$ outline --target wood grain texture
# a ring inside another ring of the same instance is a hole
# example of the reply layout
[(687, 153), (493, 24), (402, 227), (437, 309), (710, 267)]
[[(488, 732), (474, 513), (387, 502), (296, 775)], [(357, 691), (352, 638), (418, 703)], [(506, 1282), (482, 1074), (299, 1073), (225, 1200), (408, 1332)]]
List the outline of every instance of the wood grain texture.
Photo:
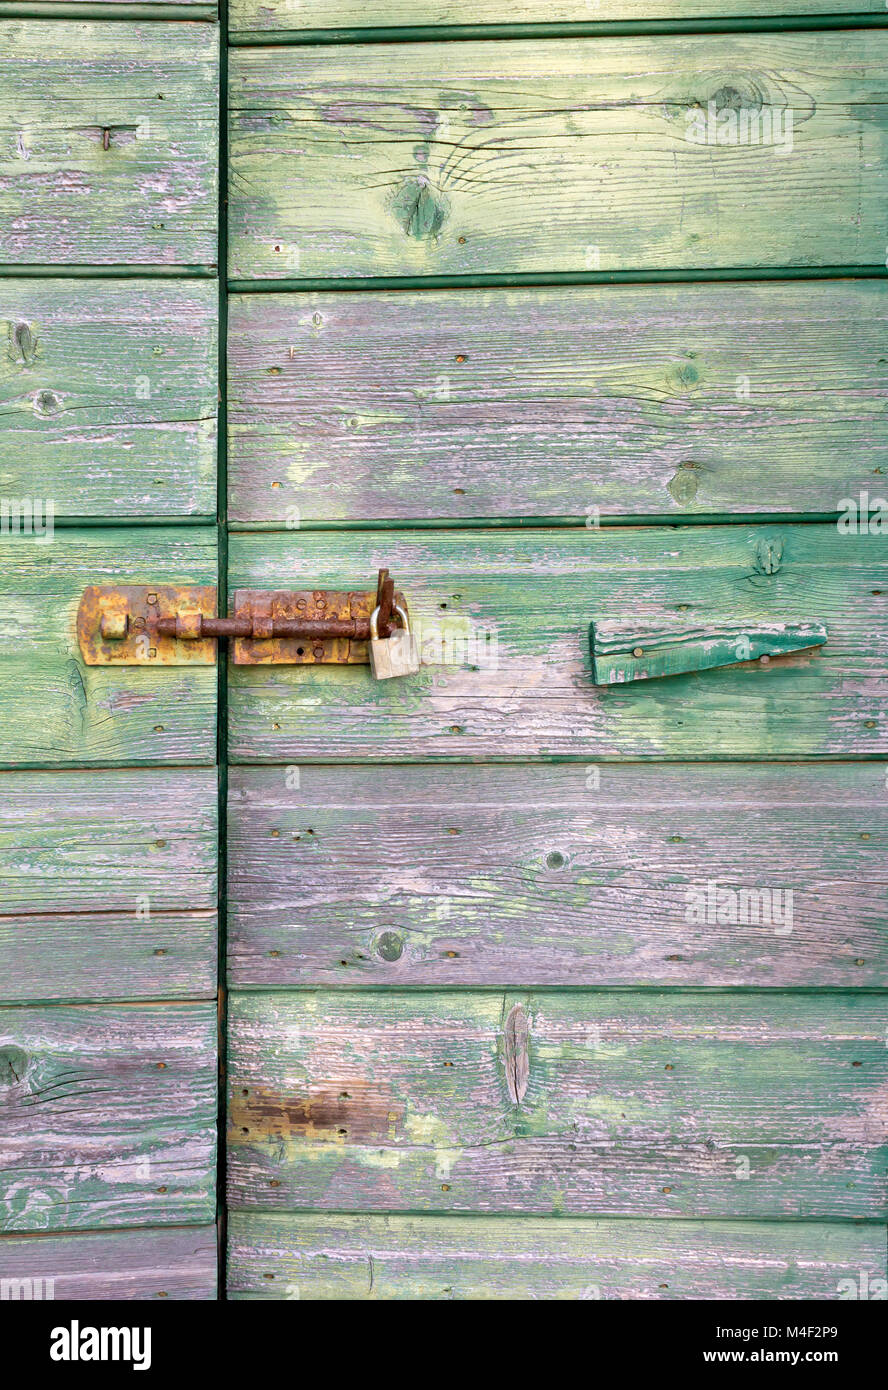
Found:
[[(883, 205), (888, 181), (884, 74), (888, 33), (864, 31), (427, 44), (237, 49), (230, 54), (230, 274), (236, 278), (414, 275), (885, 264)], [(710, 101), (726, 122), (746, 112), (744, 143), (696, 143), (688, 138), (691, 118), (706, 117)], [(792, 112), (792, 144), (750, 142), (749, 115), (781, 122)]]
[(56, 517), (214, 517), (216, 503), (217, 291), (213, 284), (194, 281), (172, 284), (155, 281), (26, 279), (0, 279), (0, 487), (3, 496), (52, 498)]
[(217, 568), (215, 528), (188, 527), (177, 529), (56, 529), (51, 538), (0, 536), (0, 763), (5, 766), (78, 766), (179, 763), (210, 764), (215, 762), (217, 673), (214, 667), (88, 667), (81, 664), (76, 632), (76, 613), (85, 586), (95, 583), (154, 582), (215, 584)]
[(215, 265), (218, 173), (218, 30), (213, 24), (146, 22), (0, 20), (0, 264)]
[[(291, 0), (229, 0), (229, 21), (232, 32), (375, 27), (426, 25), (500, 24), (666, 20), (688, 20), (731, 17), (773, 19), (775, 10), (774, 0), (732, 0), (728, 6), (718, 0), (559, 0), (556, 5), (542, 6), (538, 0), (387, 0), (370, 14), (361, 0)], [(879, 0), (780, 0), (778, 8), (781, 16), (804, 16), (876, 13), (881, 11)]]
[(153, 912), (147, 920), (131, 912), (22, 914), (0, 917), (0, 1003), (113, 1001), (147, 999), (210, 999), (216, 996), (218, 922), (215, 910), (185, 912)]
[(47, 1284), (53, 1299), (74, 1301), (171, 1299), (213, 1301), (216, 1297), (216, 1230), (212, 1224), (201, 1227), (139, 1230), (0, 1238), (0, 1281), (10, 1281), (8, 1298), (48, 1297)]
[[(542, 993), (514, 996), (466, 991), (412, 994), (391, 990), (375, 993), (232, 994), (229, 1017), (229, 1198), (232, 1209), (307, 1209), (794, 1218), (885, 1217), (885, 1126), (888, 1121), (888, 1001), (881, 995)], [(503, 1024), (515, 1003), (521, 1003), (529, 1019), (529, 1083), (521, 1105), (511, 1103), (504, 1067)]]
[(0, 1150), (4, 1179), (0, 1195), (0, 1230), (14, 1232), (212, 1222), (215, 1213), (216, 1089), (216, 1003), (161, 1005), (26, 1006), (0, 1010), (0, 1106), (3, 1116)]
[(212, 769), (118, 771), (2, 773), (0, 779), (0, 998), (4, 1002), (193, 997), (213, 998), (216, 990), (217, 782)]
[[(303, 767), (295, 789), (284, 768), (232, 768), (230, 777), (228, 831), (228, 976), (233, 987), (339, 986), (582, 986), (668, 985), (888, 987), (885, 765), (876, 763), (776, 766), (764, 764), (604, 765)], [(697, 922), (694, 907), (710, 882), (733, 891), (775, 888), (782, 896), (758, 899), (769, 912), (748, 909)]]
[(137, 896), (145, 896), (157, 911), (214, 907), (216, 900), (217, 817), (217, 782), (215, 769), (146, 769), (134, 771), (46, 772), (7, 772), (0, 775), (0, 912), (135, 911)]
[(834, 1300), (841, 1280), (859, 1281), (861, 1270), (872, 1280), (885, 1278), (885, 1228), (874, 1225), (790, 1223), (769, 1225), (726, 1222), (510, 1218), (248, 1213), (232, 1212), (228, 1227), (229, 1297), (258, 1299), (343, 1300), (639, 1299)]
[[(754, 758), (884, 755), (888, 747), (884, 710), (888, 653), (888, 560), (882, 535), (841, 535), (834, 526), (742, 526), (417, 533), (402, 531), (341, 534), (290, 532), (231, 536), (229, 584), (235, 587), (363, 587), (380, 565), (388, 565), (407, 598), (426, 664), (417, 676), (376, 684), (366, 666), (230, 669), (230, 760), (279, 763), (554, 758)], [(591, 683), (588, 630), (591, 620), (629, 616), (654, 621), (769, 620), (802, 616), (826, 623), (830, 641), (815, 652), (664, 679), (600, 688)]]
[(235, 295), (229, 306), (229, 517), (237, 523), (286, 522), (292, 509), (309, 522), (559, 516), (583, 519), (592, 504), (603, 516), (834, 512), (839, 500), (872, 485), (874, 469), (888, 464), (882, 430), (886, 397), (884, 346), (888, 294), (880, 282), (826, 281), (563, 288), (558, 289)]

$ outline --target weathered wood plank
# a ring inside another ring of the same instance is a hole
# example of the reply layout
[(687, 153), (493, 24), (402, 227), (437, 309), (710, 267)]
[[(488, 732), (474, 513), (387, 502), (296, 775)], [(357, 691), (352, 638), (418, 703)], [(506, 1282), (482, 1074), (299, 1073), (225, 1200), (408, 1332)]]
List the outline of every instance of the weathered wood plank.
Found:
[(46, 772), (8, 772), (0, 774), (0, 913), (23, 913), (96, 911), (135, 912), (140, 898), (149, 910), (163, 911), (214, 907), (216, 899), (217, 817), (217, 782), (215, 769), (146, 769), (134, 771)]
[[(229, 21), (232, 32), (346, 28), (375, 28), (423, 25), (528, 24), (567, 22), (635, 22), (647, 20), (689, 20), (732, 17), (774, 19), (775, 0), (733, 0), (727, 5), (719, 0), (560, 0), (554, 5), (541, 5), (538, 0), (388, 0), (370, 13), (361, 0), (264, 0), (229, 0)], [(779, 16), (806, 16), (881, 13), (880, 0), (779, 0)]]
[(514, 290), (233, 295), (229, 312), (229, 516), (238, 523), (339, 521), (584, 516), (595, 505), (602, 516), (834, 512), (840, 498), (857, 495), (887, 463), (882, 428), (885, 406), (884, 344), (888, 301), (884, 285), (872, 280), (518, 289)]
[[(587, 766), (388, 766), (301, 767), (297, 784), (285, 768), (232, 768), (229, 784), (228, 853), (228, 967), (234, 987), (463, 985), (523, 987), (550, 985), (888, 986), (885, 766), (871, 763), (804, 765), (604, 765)], [(754, 900), (715, 899), (720, 890), (755, 892)]]
[(884, 78), (888, 33), (865, 31), (448, 43), (445, 53), (435, 44), (236, 49), (231, 53), (230, 271), (233, 277), (364, 276), (759, 267), (885, 265), (883, 206), (888, 180)]
[(0, 1003), (199, 998), (216, 997), (218, 921), (214, 910), (186, 912), (153, 912), (149, 918), (136, 917), (135, 912), (22, 914), (0, 917), (0, 957), (4, 966), (0, 978)]
[(3, 1113), (1, 1150), (4, 1180), (0, 1194), (0, 1230), (12, 1232), (211, 1222), (214, 1218), (215, 1182), (216, 1004), (196, 1004), (18, 1007), (0, 1010), (0, 1107)]
[[(835, 526), (743, 526), (413, 533), (402, 531), (341, 534), (300, 531), (231, 536), (230, 587), (364, 587), (379, 565), (388, 565), (407, 598), (426, 662), (420, 674), (394, 682), (374, 682), (366, 666), (234, 667), (230, 674), (230, 757), (236, 762), (331, 762), (552, 758), (753, 758), (884, 755), (888, 747), (884, 716), (888, 654), (888, 558), (881, 535), (840, 534)], [(830, 641), (813, 652), (645, 682), (596, 688), (591, 679), (588, 634), (590, 621), (630, 615), (642, 621), (776, 620), (801, 613), (827, 625)]]
[(215, 762), (217, 673), (214, 667), (87, 667), (81, 662), (76, 632), (76, 613), (85, 586), (95, 583), (152, 582), (214, 584), (217, 578), (215, 528), (188, 527), (176, 529), (57, 529), (50, 534), (0, 538), (0, 762), (3, 766), (160, 764), (167, 763), (211, 764)]
[(218, 165), (218, 30), (214, 24), (152, 22), (0, 20), (0, 264), (215, 265)]
[(57, 1236), (0, 1237), (0, 1283), (7, 1291), (1, 1296), (12, 1299), (35, 1298), (74, 1301), (172, 1299), (181, 1300), (215, 1300), (217, 1282), (216, 1230), (211, 1224), (203, 1227), (85, 1233)]
[(875, 1225), (793, 1223), (761, 1225), (751, 1223), (517, 1218), (232, 1213), (229, 1222), (228, 1284), (230, 1298), (347, 1300), (632, 1299), (831, 1300), (847, 1296), (841, 1286), (845, 1280), (858, 1288), (864, 1270), (870, 1284), (885, 1277), (885, 1228)]
[(0, 773), (0, 995), (2, 1002), (193, 997), (214, 998), (216, 990), (217, 783), (214, 770), (154, 770), (39, 773)]
[(6, 497), (50, 497), (57, 517), (214, 517), (216, 504), (217, 289), (209, 282), (26, 279), (0, 279), (0, 413), (4, 425), (0, 464), (0, 493)]
[[(229, 1195), (232, 1208), (441, 1211), (794, 1218), (885, 1217), (885, 1123), (888, 1118), (888, 1001), (879, 995), (553, 993), (513, 996), (461, 991), (414, 994), (387, 992), (231, 996), (229, 1020)], [(530, 1021), (528, 1089), (520, 1105), (511, 1103), (503, 1062), (503, 1024), (513, 1004), (521, 1003)]]

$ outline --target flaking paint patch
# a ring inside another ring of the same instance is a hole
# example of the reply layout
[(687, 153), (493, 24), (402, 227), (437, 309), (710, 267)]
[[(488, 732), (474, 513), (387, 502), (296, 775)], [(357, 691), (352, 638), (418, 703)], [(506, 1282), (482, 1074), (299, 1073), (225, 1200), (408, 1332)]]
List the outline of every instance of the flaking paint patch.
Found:
[(436, 1150), (435, 1156), (435, 1178), (446, 1180), (451, 1177), (453, 1166), (463, 1157), (464, 1149), (460, 1148), (444, 1148)]
[(450, 1136), (447, 1126), (439, 1116), (433, 1113), (408, 1115), (404, 1121), (404, 1131), (410, 1142), (418, 1145), (436, 1147), (444, 1144), (449, 1140)]

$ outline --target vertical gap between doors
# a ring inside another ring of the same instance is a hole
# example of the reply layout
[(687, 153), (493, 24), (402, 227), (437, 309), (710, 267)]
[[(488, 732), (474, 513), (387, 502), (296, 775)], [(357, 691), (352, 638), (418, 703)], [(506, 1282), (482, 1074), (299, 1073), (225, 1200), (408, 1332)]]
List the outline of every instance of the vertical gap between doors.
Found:
[[(226, 1118), (227, 1004), (226, 977), (227, 945), (227, 657), (226, 644), (219, 642), (217, 662), (218, 687), (217, 740), (218, 798), (218, 1072), (217, 1181), (218, 1301), (227, 1298)], [(218, 546), (217, 594), (220, 613), (227, 613), (228, 571), (227, 475), (227, 165), (228, 142), (227, 103), (228, 0), (219, 0), (218, 284), (217, 530)]]

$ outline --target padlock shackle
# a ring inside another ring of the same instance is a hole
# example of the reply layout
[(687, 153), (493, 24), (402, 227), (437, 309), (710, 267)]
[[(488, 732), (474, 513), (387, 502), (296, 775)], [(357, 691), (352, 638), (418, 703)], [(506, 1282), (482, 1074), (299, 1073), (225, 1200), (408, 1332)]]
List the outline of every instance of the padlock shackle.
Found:
[[(379, 633), (378, 628), (380, 611), (380, 607), (378, 604), (372, 612), (370, 620), (370, 632), (371, 640), (375, 641), (379, 640)], [(392, 614), (398, 614), (401, 619), (404, 631), (410, 636), (409, 618), (405, 610), (401, 605), (394, 603), (392, 606)]]

